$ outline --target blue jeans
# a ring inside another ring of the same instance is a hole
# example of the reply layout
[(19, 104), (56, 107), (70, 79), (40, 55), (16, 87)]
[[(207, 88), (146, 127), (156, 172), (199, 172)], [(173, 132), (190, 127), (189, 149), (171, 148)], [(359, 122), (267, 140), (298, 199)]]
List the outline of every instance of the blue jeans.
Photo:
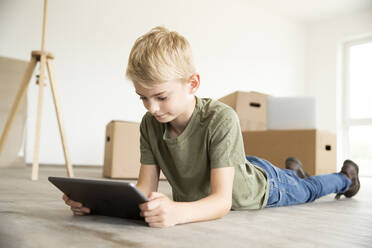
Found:
[(273, 165), (269, 162), (260, 158), (252, 156), (246, 156), (247, 160), (254, 165), (263, 168), (267, 174), (270, 187), (268, 201), (266, 207), (273, 207), (293, 205), (311, 202), (323, 196), (333, 193), (343, 193), (347, 191), (351, 184), (351, 180), (341, 173), (335, 173), (323, 175), (313, 176), (303, 179), (297, 176), (297, 175), (294, 171), (286, 169), (281, 169)]

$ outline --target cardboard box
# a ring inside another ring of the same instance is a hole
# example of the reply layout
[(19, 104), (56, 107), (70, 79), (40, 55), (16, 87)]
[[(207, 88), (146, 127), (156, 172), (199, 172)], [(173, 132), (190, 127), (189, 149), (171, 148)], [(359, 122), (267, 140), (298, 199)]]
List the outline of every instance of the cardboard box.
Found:
[[(24, 74), (28, 64), (28, 61), (26, 61), (10, 58), (0, 56), (0, 138), (3, 134), (6, 122), (7, 122), (18, 91), (21, 85)], [(19, 167), (23, 168), (26, 167), (25, 156), (26, 132), (27, 108), (27, 92), (20, 103), (19, 108), (10, 129), (1, 154), (0, 155), (0, 168), (7, 167)]]
[(222, 102), (228, 105), (234, 109), (237, 113), (240, 120), (240, 124), (242, 131), (261, 130), (267, 130), (267, 95), (256, 92), (247, 92), (237, 91), (219, 99)]
[(336, 172), (337, 167), (336, 156), (336, 135), (332, 133), (324, 131), (320, 131), (315, 129), (310, 129), (308, 130), (278, 130), (256, 131), (249, 131), (243, 132), (243, 137), (246, 154), (256, 156), (267, 160), (279, 168), (285, 168), (285, 161), (287, 157), (293, 156), (298, 158), (303, 164), (305, 171), (311, 175), (327, 174)]
[[(104, 159), (103, 176), (110, 178), (137, 179), (139, 174), (140, 166), (140, 125), (139, 123), (123, 121), (112, 121), (106, 125), (105, 150)], [(165, 179), (164, 175), (161, 172), (160, 178)]]
[(268, 130), (289, 129), (316, 129), (316, 115), (316, 98), (314, 97), (303, 96), (299, 97), (279, 97), (267, 96), (267, 126)]

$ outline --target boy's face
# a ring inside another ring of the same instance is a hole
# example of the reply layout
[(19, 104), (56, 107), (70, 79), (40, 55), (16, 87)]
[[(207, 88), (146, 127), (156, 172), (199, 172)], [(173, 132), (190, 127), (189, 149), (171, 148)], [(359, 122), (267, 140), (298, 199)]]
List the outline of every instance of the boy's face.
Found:
[(180, 118), (188, 112), (194, 103), (194, 94), (198, 87), (194, 87), (191, 81), (187, 82), (183, 82), (180, 80), (173, 80), (175, 81), (161, 82), (163, 83), (152, 84), (151, 87), (147, 88), (142, 87), (139, 83), (134, 83), (134, 85), (136, 92), (140, 97), (145, 107), (159, 122), (164, 123), (170, 122), (178, 118)]

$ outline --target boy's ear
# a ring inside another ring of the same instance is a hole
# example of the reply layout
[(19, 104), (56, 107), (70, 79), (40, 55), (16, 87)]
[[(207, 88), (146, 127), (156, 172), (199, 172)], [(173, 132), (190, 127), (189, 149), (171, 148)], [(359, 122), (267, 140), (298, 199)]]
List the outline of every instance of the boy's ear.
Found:
[(190, 78), (190, 88), (191, 92), (189, 93), (195, 93), (198, 89), (200, 85), (200, 75), (198, 74), (193, 74)]

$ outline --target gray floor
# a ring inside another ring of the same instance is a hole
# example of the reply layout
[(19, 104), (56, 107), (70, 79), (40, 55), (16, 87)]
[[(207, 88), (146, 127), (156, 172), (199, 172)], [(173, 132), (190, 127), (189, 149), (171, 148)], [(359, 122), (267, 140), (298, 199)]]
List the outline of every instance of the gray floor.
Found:
[[(0, 168), (0, 247), (90, 247), (149, 247), (153, 248), (170, 247), (344, 247), (372, 247), (372, 178), (362, 178), (361, 192), (354, 199), (333, 200), (333, 196), (327, 196), (313, 203), (289, 207), (267, 209), (256, 211), (232, 211), (225, 217), (215, 221), (180, 225), (175, 227), (162, 229), (148, 228), (143, 222), (100, 216), (73, 216), (68, 208), (61, 199), (62, 194), (46, 180), (48, 176), (65, 176), (65, 169), (58, 167), (40, 167), (40, 181), (30, 181), (31, 168)], [(96, 178), (101, 178), (101, 170), (96, 168), (75, 168), (75, 177)], [(170, 189), (167, 182), (162, 181), (160, 185), (160, 191), (169, 195)]]

